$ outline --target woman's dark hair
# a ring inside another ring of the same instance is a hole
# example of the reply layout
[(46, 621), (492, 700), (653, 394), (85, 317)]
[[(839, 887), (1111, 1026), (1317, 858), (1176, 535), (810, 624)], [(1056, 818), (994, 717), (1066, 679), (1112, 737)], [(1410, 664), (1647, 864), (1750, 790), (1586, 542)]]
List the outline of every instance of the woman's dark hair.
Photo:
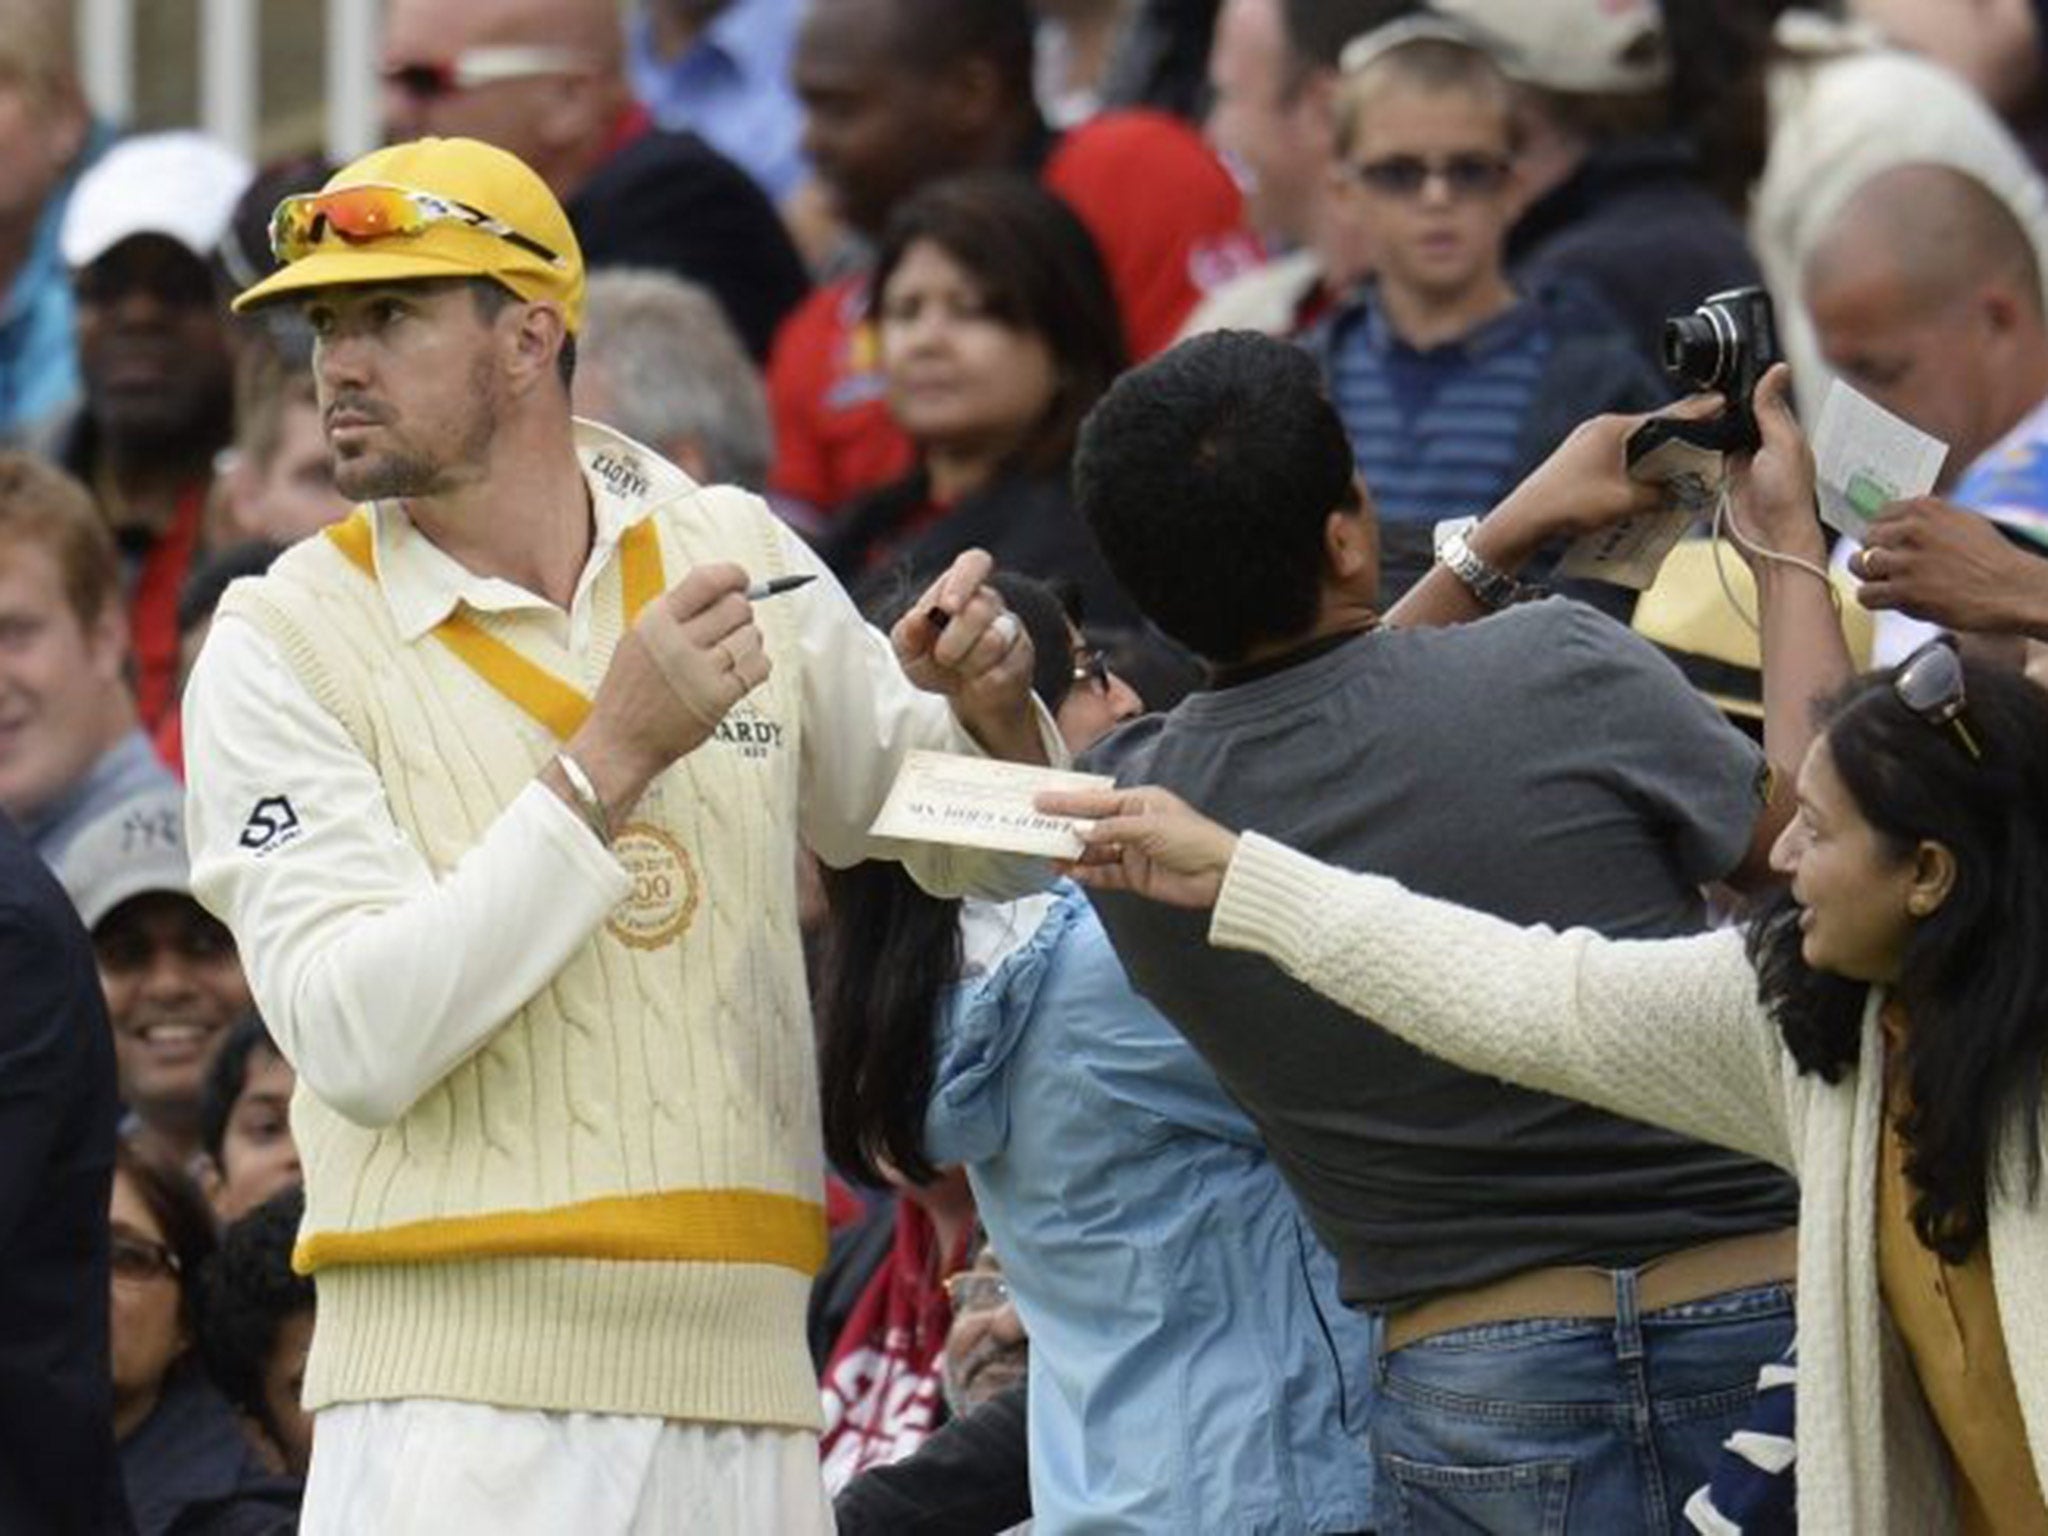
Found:
[(884, 231), (871, 283), (872, 308), (879, 315), (888, 282), (911, 248), (922, 241), (937, 246), (980, 286), (988, 315), (1010, 327), (1042, 337), (1051, 351), (1056, 376), (1055, 395), (1044, 413), (1007, 458), (1005, 471), (1063, 473), (1084, 416), (1126, 364), (1119, 312), (1104, 262), (1088, 230), (1066, 205), (1027, 178), (1012, 173), (980, 172), (940, 180), (912, 196), (892, 215)]
[[(1966, 722), (1983, 755), (1972, 758), (1953, 729), (1918, 716), (1895, 695), (1890, 669), (1860, 676), (1820, 709), (1832, 763), (1845, 788), (1883, 843), (1903, 861), (1924, 841), (1940, 843), (1955, 857), (1955, 884), (1939, 908), (1912, 927), (1893, 992), (1909, 1020), (1897, 1065), (1908, 1103), (1898, 1127), (1914, 1192), (1912, 1223), (1921, 1242), (1950, 1262), (1962, 1262), (1984, 1238), (1990, 1194), (2012, 1194), (1998, 1152), (2014, 1128), (2021, 1128), (2025, 1192), (2030, 1198), (2040, 1187), (2041, 1151), (2037, 1117), (2048, 1077), (2048, 948), (2035, 941), (2048, 927), (2048, 697), (2017, 673), (1965, 662)], [(1747, 944), (1763, 1001), (1800, 1069), (1834, 1083), (1858, 1061), (1866, 986), (1811, 970), (1802, 959), (1798, 910), (1787, 894), (1752, 925)]]
[(140, 1149), (124, 1136), (116, 1141), (115, 1172), (125, 1177), (162, 1232), (178, 1267), (180, 1320), (188, 1340), (197, 1340), (198, 1276), (218, 1245), (214, 1216), (196, 1183), (181, 1170)]
[[(865, 1182), (884, 1184), (883, 1161), (911, 1183), (929, 1183), (939, 1172), (923, 1151), (923, 1126), (934, 1075), (934, 1030), (940, 998), (961, 973), (960, 902), (927, 894), (896, 862), (873, 860), (821, 872), (828, 906), (816, 1003), (821, 1039), (820, 1071), (824, 1140), (828, 1157), (842, 1173)], [(1029, 634), (1036, 653), (1034, 684), (1048, 709), (1055, 709), (1073, 684), (1068, 612), (1050, 586), (1015, 573), (998, 573), (993, 581)], [(894, 622), (917, 594), (905, 588), (894, 593), (871, 614), (879, 625)]]

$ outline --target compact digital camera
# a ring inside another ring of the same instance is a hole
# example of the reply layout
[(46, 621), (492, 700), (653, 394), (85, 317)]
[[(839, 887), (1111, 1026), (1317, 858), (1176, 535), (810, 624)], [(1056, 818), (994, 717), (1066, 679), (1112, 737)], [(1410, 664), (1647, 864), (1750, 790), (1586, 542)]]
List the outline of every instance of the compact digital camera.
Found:
[(1771, 298), (1762, 287), (1745, 287), (1710, 295), (1693, 312), (1667, 319), (1662, 332), (1662, 361), (1667, 372), (1690, 389), (1720, 392), (1727, 403), (1722, 415), (1705, 420), (1681, 421), (1662, 417), (1645, 424), (1630, 440), (1631, 464), (1668, 441), (1681, 441), (1715, 452), (1747, 452), (1759, 447), (1761, 439), (1752, 404), (1752, 394), (1765, 372), (1782, 359)]

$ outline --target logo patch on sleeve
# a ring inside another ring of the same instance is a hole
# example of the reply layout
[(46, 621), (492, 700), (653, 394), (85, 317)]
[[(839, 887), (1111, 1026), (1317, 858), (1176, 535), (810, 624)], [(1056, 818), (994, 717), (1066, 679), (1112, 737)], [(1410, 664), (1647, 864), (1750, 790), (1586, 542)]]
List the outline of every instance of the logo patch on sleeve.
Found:
[(240, 846), (260, 856), (267, 854), (297, 838), (301, 833), (300, 821), (288, 798), (282, 795), (268, 795), (259, 799), (255, 804), (238, 839)]

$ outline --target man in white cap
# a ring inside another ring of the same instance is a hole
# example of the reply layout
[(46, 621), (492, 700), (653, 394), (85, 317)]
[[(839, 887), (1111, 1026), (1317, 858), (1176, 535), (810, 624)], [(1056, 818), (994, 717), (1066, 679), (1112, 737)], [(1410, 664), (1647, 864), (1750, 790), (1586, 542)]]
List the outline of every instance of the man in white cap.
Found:
[(250, 995), (234, 942), (225, 926), (193, 900), (184, 834), (182, 793), (174, 788), (152, 792), (109, 808), (77, 837), (57, 871), (91, 938), (112, 1028), (121, 1099), (131, 1115), (125, 1134), (172, 1166), (196, 1170), (202, 1150), (201, 1107), (206, 1073), (233, 1026), (250, 1010)]
[(1663, 321), (1712, 293), (1759, 282), (1758, 270), (1736, 216), (1707, 189), (1695, 154), (1670, 128), (1666, 96), (1671, 61), (1657, 0), (1435, 0), (1430, 9), (1473, 27), (1502, 70), (1520, 86), (1519, 118), (1523, 141), (1518, 163), (1527, 201), (1508, 238), (1507, 261), (1518, 283), (1561, 277), (1579, 281), (1607, 303), (1646, 358), (1658, 360)]
[(915, 746), (1046, 761), (1052, 726), (1030, 697), (1031, 645), (987, 581), (987, 556), (964, 554), (887, 638), (868, 628), (810, 551), (753, 496), (699, 486), (637, 444), (570, 416), (568, 384), (585, 295), (581, 254), (560, 204), (520, 160), (471, 139), (428, 139), (377, 151), (277, 211), (274, 240), (286, 264), (236, 303), (297, 302), (316, 335), (315, 376), (340, 488), (366, 505), (226, 595), (186, 695), (195, 891), (240, 937), (263, 1013), (300, 1079), (293, 1113), (308, 1193), (296, 1264), (317, 1276), (320, 1313), (304, 1390), (317, 1422), (304, 1531), (827, 1531), (816, 1447), (818, 1396), (802, 1328), (810, 1277), (825, 1255), (818, 1103), (792, 871), (800, 843), (833, 864), (898, 855), (934, 889), (1020, 892), (1040, 877), (1018, 861), (925, 845), (881, 845), (867, 832), (902, 759)]
[(93, 491), (122, 551), (136, 669), (137, 703), (145, 729), (158, 730), (173, 705), (177, 657), (176, 605), (180, 587), (199, 543), (214, 458), (229, 442), (232, 424), (232, 370), (225, 322), (208, 264), (251, 172), (242, 158), (202, 134), (177, 132), (137, 137), (116, 145), (81, 178), (67, 209), (60, 242), (76, 296), (78, 358), (84, 385), (83, 407), (52, 444), (53, 456)]

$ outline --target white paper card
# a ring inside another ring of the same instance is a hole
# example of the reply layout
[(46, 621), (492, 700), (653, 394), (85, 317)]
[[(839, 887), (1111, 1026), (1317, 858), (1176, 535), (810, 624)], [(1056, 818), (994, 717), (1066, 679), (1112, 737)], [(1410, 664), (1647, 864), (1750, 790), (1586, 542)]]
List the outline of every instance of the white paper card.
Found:
[(1555, 570), (1559, 577), (1598, 580), (1640, 591), (1649, 588), (1666, 557), (1697, 519), (1698, 514), (1689, 509), (1638, 515), (1575, 541)]
[(1711, 515), (1724, 469), (1721, 453), (1678, 440), (1664, 442), (1629, 469), (1632, 477), (1648, 482), (1662, 482), (1665, 502), (1661, 510), (1629, 518), (1578, 538), (1559, 562), (1556, 574), (1561, 577), (1598, 580), (1640, 591), (1650, 587), (1669, 552), (1695, 523)]
[(1063, 859), (1078, 858), (1084, 849), (1071, 818), (1045, 815), (1034, 808), (1033, 797), (1045, 791), (1110, 788), (1115, 782), (1110, 776), (1064, 771), (969, 756), (920, 750), (909, 753), (871, 830), (874, 836), (981, 848)]
[(1878, 510), (1890, 502), (1924, 495), (1933, 488), (1949, 447), (1871, 401), (1837, 378), (1826, 395), (1813, 439), (1821, 517), (1833, 528), (1861, 542)]

